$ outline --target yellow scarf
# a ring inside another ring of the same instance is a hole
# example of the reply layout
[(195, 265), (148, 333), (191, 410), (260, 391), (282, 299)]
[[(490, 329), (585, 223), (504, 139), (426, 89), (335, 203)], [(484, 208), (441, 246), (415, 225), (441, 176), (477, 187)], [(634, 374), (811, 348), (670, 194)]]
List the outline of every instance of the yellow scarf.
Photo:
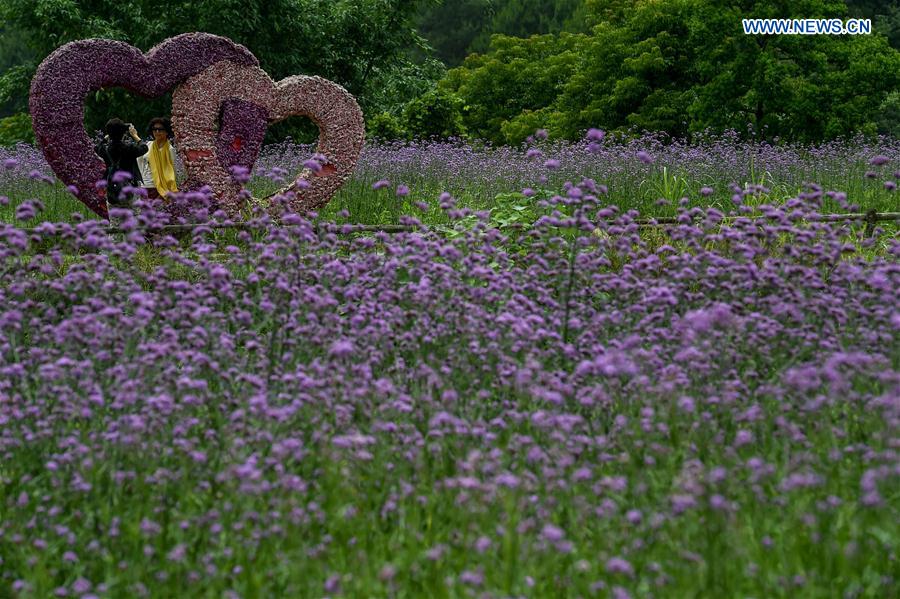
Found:
[(161, 145), (154, 141), (150, 146), (149, 157), (149, 162), (154, 185), (162, 198), (171, 192), (177, 192), (174, 167), (170, 151), (170, 142), (167, 140)]

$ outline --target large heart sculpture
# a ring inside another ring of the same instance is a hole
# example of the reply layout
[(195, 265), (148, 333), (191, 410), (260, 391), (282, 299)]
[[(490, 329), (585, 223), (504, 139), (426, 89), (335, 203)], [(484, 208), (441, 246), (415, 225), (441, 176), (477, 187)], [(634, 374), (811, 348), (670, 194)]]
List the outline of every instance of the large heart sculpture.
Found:
[(220, 146), (216, 142), (216, 121), (224, 100), (242, 101), (265, 109), (270, 124), (297, 114), (308, 117), (320, 128), (317, 153), (324, 156), (325, 164), (316, 170), (306, 169), (288, 186), (278, 192), (288, 197), (287, 207), (294, 212), (303, 213), (323, 206), (350, 175), (363, 147), (365, 131), (362, 112), (352, 95), (339, 85), (319, 77), (291, 76), (276, 83), (259, 67), (230, 62), (219, 62), (183, 82), (173, 93), (172, 112), (173, 127), (179, 140), (178, 149), (190, 178), (209, 184), (223, 209), (233, 217), (238, 217), (241, 208), (240, 187), (233, 179), (223, 163)]
[[(88, 93), (107, 87), (120, 87), (147, 97), (159, 96), (212, 65), (226, 60), (237, 65), (258, 66), (258, 59), (247, 49), (223, 37), (202, 33), (188, 33), (165, 40), (145, 54), (126, 43), (103, 39), (82, 40), (69, 43), (56, 50), (41, 63), (31, 85), (30, 108), (36, 140), (50, 166), (62, 182), (77, 188), (76, 197), (104, 219), (108, 216), (103, 190), (96, 190), (95, 182), (103, 178), (104, 166), (93, 150), (93, 145), (84, 129), (84, 101)], [(221, 128), (216, 137), (217, 155), (226, 169), (236, 164), (251, 168), (257, 157), (267, 125), (265, 111), (238, 100), (226, 102), (223, 107)]]

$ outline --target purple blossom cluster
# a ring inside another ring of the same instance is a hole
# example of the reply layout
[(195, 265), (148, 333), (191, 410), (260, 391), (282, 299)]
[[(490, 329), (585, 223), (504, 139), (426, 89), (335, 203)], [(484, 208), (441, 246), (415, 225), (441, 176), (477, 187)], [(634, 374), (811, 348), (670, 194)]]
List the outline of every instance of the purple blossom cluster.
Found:
[[(754, 190), (772, 202), (796, 196), (811, 181), (844, 194), (842, 202), (831, 198), (825, 207), (827, 211), (876, 208), (886, 211), (897, 210), (896, 183), (900, 176), (900, 142), (891, 138), (869, 140), (859, 137), (810, 146), (743, 141), (729, 133), (688, 143), (649, 134), (631, 140), (589, 133), (582, 142), (550, 142), (538, 140), (522, 148), (485, 146), (459, 140), (402, 142), (365, 145), (361, 154), (352, 181), (364, 182), (368, 188), (379, 179), (394, 186), (402, 184), (423, 194), (449, 191), (467, 203), (490, 209), (497, 195), (523, 189), (559, 189), (567, 181), (591, 178), (607, 185), (611, 202), (659, 214), (675, 214), (675, 206), (681, 197), (690, 197), (693, 204), (728, 210), (733, 207), (731, 185)], [(315, 148), (287, 141), (263, 148), (254, 173), (262, 181), (276, 169), (295, 173)], [(662, 197), (665, 175), (678, 177), (679, 184), (661, 206), (654, 204)], [(337, 195), (335, 206), (357, 190)]]
[[(769, 221), (742, 218), (740, 192), (731, 211), (678, 207), (681, 224), (665, 231), (640, 231), (636, 212), (610, 205), (593, 181), (583, 180), (549, 201), (552, 211), (516, 240), (480, 221), (457, 238), (447, 239), (408, 215), (410, 234), (338, 235), (349, 226), (313, 222), (288, 210), (275, 228), (264, 215), (231, 239), (198, 228), (186, 249), (166, 235), (143, 235), (166, 220), (156, 204), (139, 202), (139, 213), (115, 211), (125, 233), (119, 241), (100, 232), (100, 222), (44, 223), (32, 234), (0, 224), (0, 589), (15, 596), (173, 596), (192, 584), (225, 596), (477, 595), (482, 596), (755, 596), (832, 594), (896, 596), (900, 407), (900, 241), (889, 236), (857, 237), (850, 226), (819, 219), (827, 194), (816, 185), (778, 206), (761, 206)], [(448, 193), (439, 200), (450, 221), (463, 215)], [(226, 218), (209, 208), (197, 218)]]
[[(84, 100), (89, 93), (106, 87), (120, 87), (146, 97), (160, 96), (209, 66), (221, 61), (230, 61), (238, 65), (257, 66), (258, 61), (249, 50), (223, 37), (202, 33), (186, 33), (163, 41), (145, 54), (123, 42), (105, 39), (80, 40), (66, 44), (49, 55), (40, 65), (32, 82), (29, 103), (36, 139), (50, 167), (66, 186), (71, 186), (76, 197), (102, 218), (108, 215), (102, 188), (96, 188), (95, 182), (103, 177), (104, 167), (84, 129)], [(226, 168), (236, 164), (250, 168), (262, 143), (267, 123), (259, 112), (233, 99), (225, 105), (222, 127), (216, 135), (216, 146), (222, 148), (220, 155)], [(243, 150), (234, 147), (237, 138), (247, 141)]]

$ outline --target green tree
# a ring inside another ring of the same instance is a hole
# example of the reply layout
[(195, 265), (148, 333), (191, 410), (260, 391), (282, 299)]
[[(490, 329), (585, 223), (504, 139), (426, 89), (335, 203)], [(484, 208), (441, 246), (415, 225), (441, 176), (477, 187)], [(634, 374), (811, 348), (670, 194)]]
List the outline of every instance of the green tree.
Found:
[(875, 30), (884, 35), (894, 49), (900, 50), (900, 0), (846, 0), (849, 16), (872, 19)]
[(528, 111), (539, 111), (550, 106), (558, 96), (562, 87), (574, 73), (579, 61), (578, 51), (586, 36), (563, 33), (559, 35), (536, 35), (526, 39), (495, 35), (491, 41), (491, 51), (485, 55), (469, 55), (462, 67), (450, 71), (438, 86), (462, 99), (462, 123), (471, 136), (497, 143), (514, 143), (520, 139), (507, 138), (502, 129), (503, 124)]
[(669, 0), (664, 2), (632, 2), (634, 8), (621, 23), (616, 23), (623, 2), (596, 2), (591, 7), (615, 18), (612, 22), (600, 22), (580, 51), (581, 61), (575, 74), (564, 86), (546, 125), (554, 135), (573, 139), (587, 128), (601, 126), (611, 129), (630, 128), (667, 131), (675, 135), (683, 135), (687, 132), (686, 111), (692, 97), (694, 51), (688, 39), (688, 26), (695, 2), (691, 0)]
[(460, 112), (462, 101), (457, 97), (441, 90), (432, 90), (409, 103), (404, 109), (403, 118), (407, 131), (414, 136), (423, 138), (438, 137), (445, 138), (462, 136), (464, 129)]
[(890, 94), (900, 89), (900, 53), (890, 47), (884, 35), (838, 36), (752, 36), (743, 34), (741, 18), (846, 17), (847, 8), (843, 0), (587, 0), (588, 22), (595, 23), (589, 36), (551, 35), (522, 39), (495, 37), (487, 54), (471, 56), (460, 67), (450, 71), (440, 85), (464, 99), (463, 120), (470, 134), (493, 141), (516, 142), (537, 128), (547, 128), (551, 135), (573, 139), (592, 126), (613, 130), (662, 130), (679, 137), (706, 130), (736, 129), (749, 136), (815, 141), (858, 132), (873, 133), (886, 127), (878, 113)]
[(25, 34), (6, 21), (0, 25), (0, 118), (27, 111), (27, 97), (23, 97), (17, 93), (22, 86), (30, 71), (36, 63), (36, 58), (32, 49), (27, 44)]
[(884, 36), (747, 36), (740, 27), (740, 19), (751, 17), (845, 17), (847, 8), (841, 0), (804, 0), (787, 4), (770, 0), (710, 0), (698, 4), (690, 29), (691, 41), (696, 50), (695, 68), (699, 81), (693, 88), (696, 97), (689, 109), (692, 130), (753, 127), (757, 134), (803, 140), (830, 138), (855, 131), (874, 132), (874, 121), (880, 104), (888, 93), (900, 86), (900, 54), (890, 48)]
[[(494, 10), (492, 0), (448, 0), (424, 6), (416, 21), (416, 29), (428, 42), (433, 49), (435, 57), (448, 66), (458, 66), (469, 53), (469, 49), (473, 41), (489, 26)], [(421, 60), (422, 51), (417, 52)]]
[(468, 49), (469, 52), (483, 52), (489, 49), (491, 36), (497, 34), (524, 38), (536, 34), (550, 34), (563, 32), (578, 33), (588, 33), (584, 0), (494, 0), (493, 5), (492, 18), (486, 26), (472, 41)]
[(497, 34), (524, 38), (534, 34), (558, 33), (563, 31), (587, 33), (589, 29), (584, 0), (443, 0), (438, 3), (425, 6), (416, 21), (416, 28), (434, 49), (435, 56), (451, 68), (460, 65), (467, 55), (475, 52), (482, 53), (489, 49), (491, 36)]

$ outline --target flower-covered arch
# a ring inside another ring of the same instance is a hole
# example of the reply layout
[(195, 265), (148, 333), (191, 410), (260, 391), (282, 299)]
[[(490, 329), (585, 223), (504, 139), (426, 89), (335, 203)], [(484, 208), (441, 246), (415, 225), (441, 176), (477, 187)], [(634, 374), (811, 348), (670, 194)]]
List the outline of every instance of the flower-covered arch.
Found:
[(224, 61), (215, 64), (186, 81), (175, 90), (172, 103), (173, 126), (179, 139), (178, 150), (192, 179), (209, 184), (224, 210), (232, 216), (237, 216), (241, 206), (240, 187), (227, 171), (227, 161), (223, 159), (221, 145), (216, 142), (216, 120), (224, 101), (243, 101), (263, 109), (270, 124), (295, 115), (308, 116), (320, 129), (317, 151), (323, 163), (313, 162), (313, 168), (305, 169), (291, 184), (277, 192), (288, 196), (287, 207), (295, 212), (302, 213), (323, 207), (335, 192), (350, 176), (364, 144), (364, 124), (362, 112), (354, 98), (343, 87), (320, 77), (292, 76), (276, 83), (259, 67)]
[[(83, 127), (84, 101), (89, 93), (103, 88), (120, 87), (146, 97), (160, 96), (194, 75), (221, 61), (247, 66), (258, 66), (258, 60), (248, 49), (226, 38), (204, 33), (187, 33), (165, 40), (145, 54), (124, 42), (104, 39), (89, 39), (68, 43), (49, 55), (40, 65), (31, 85), (30, 108), (36, 140), (50, 166), (64, 184), (76, 187), (75, 196), (101, 217), (108, 217), (104, 190), (97, 190), (94, 183), (103, 178), (104, 167)], [(216, 136), (217, 155), (225, 168), (235, 165), (251, 168), (257, 157), (267, 125), (265, 111), (238, 100), (227, 101), (223, 107), (221, 127)]]

